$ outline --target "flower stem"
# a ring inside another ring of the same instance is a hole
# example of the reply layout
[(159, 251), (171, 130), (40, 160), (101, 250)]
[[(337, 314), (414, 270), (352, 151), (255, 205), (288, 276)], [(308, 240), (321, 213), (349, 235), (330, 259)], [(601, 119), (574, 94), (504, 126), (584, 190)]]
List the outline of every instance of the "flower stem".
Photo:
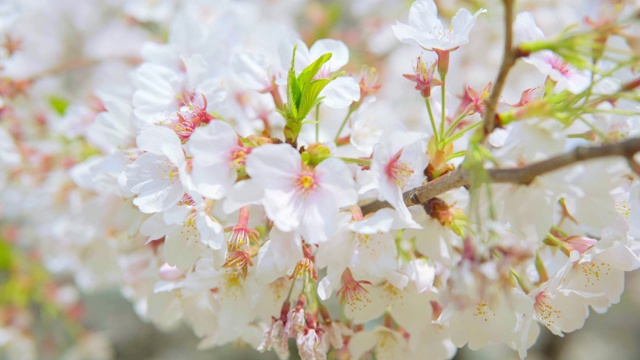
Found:
[(281, 110), (285, 107), (284, 106), (278, 87), (274, 82), (269, 92), (272, 97), (275, 106), (277, 110)]
[(467, 115), (464, 111), (463, 113), (459, 115), (449, 127), (444, 136), (446, 137), (450, 135), (454, 131), (456, 127)]
[(482, 124), (481, 122), (477, 122), (477, 123), (471, 125), (452, 136), (446, 139), (442, 142), (442, 146), (443, 146), (460, 138), (467, 132), (477, 127)]
[(446, 160), (449, 161), (456, 158), (461, 157), (466, 155), (466, 150), (461, 150), (463, 151), (459, 151), (452, 154), (447, 157)]
[(315, 140), (317, 144), (319, 141), (319, 126), (320, 106), (319, 103), (316, 107), (315, 120)]
[(352, 163), (365, 166), (370, 166), (371, 164), (371, 160), (369, 159), (363, 159), (351, 158), (339, 157), (339, 159), (346, 163)]
[(446, 106), (446, 83), (444, 74), (442, 75), (441, 96), (441, 112), (440, 133), (440, 138), (444, 140), (445, 133), (446, 111), (445, 112)]
[(338, 143), (340, 136), (340, 135), (352, 113), (354, 111), (353, 107), (349, 107), (349, 108), (348, 112), (341, 125), (334, 139), (334, 143)]
[(435, 124), (435, 120), (433, 114), (429, 98), (425, 98), (425, 103), (428, 111), (429, 117), (435, 140), (436, 146), (438, 146), (440, 137), (439, 137), (437, 129)]

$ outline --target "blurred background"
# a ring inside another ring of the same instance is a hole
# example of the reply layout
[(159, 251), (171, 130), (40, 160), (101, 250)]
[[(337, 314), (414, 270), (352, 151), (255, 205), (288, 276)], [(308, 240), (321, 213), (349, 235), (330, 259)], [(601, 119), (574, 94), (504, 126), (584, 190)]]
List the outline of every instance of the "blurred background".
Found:
[[(165, 333), (159, 331), (153, 326), (140, 321), (133, 311), (130, 304), (115, 292), (90, 296), (85, 298), (87, 316), (85, 320), (86, 326), (101, 332), (112, 342), (114, 358), (124, 360), (162, 360), (185, 359), (203, 360), (222, 359), (277, 359), (274, 353), (269, 352), (262, 354), (242, 344), (233, 344), (211, 350), (200, 351), (196, 349), (198, 341), (189, 329), (183, 328), (175, 332)], [(605, 314), (591, 313), (583, 329), (559, 338), (543, 328), (537, 343), (529, 350), (527, 358), (533, 360), (581, 360), (585, 359), (598, 360), (640, 360), (640, 273), (629, 273), (626, 279), (626, 287), (620, 303), (614, 306)], [(472, 351), (467, 348), (460, 349), (455, 358), (459, 360), (519, 360), (518, 354), (504, 345), (493, 345), (478, 351)], [(292, 359), (295, 359), (295, 347), (292, 347)], [(422, 359), (429, 359), (428, 354)]]
[[(0, 359), (120, 359), (124, 360), (215, 359), (277, 359), (273, 352), (261, 354), (240, 342), (209, 350), (197, 350), (199, 340), (185, 325), (167, 333), (140, 319), (134, 309), (140, 305), (125, 299), (135, 292), (135, 281), (122, 291), (122, 269), (135, 266), (135, 259), (124, 265), (115, 261), (114, 247), (125, 253), (136, 246), (143, 246), (145, 239), (123, 237), (115, 247), (99, 238), (101, 228), (94, 233), (90, 222), (106, 214), (86, 214), (83, 201), (97, 208), (100, 203), (75, 185), (68, 174), (70, 167), (96, 153), (76, 132), (103, 110), (92, 90), (98, 82), (128, 82), (129, 71), (139, 64), (139, 49), (145, 41), (165, 41), (172, 12), (179, 2), (171, 0), (74, 0), (55, 2), (48, 0), (0, 1), (0, 29), (8, 29), (1, 46), (4, 50), (0, 88), (0, 125), (28, 146), (21, 169), (10, 167), (16, 160), (7, 156), (8, 142), (0, 135)], [(381, 88), (380, 96), (395, 99), (413, 95), (413, 85), (400, 75), (411, 72), (420, 51), (400, 44), (389, 30), (396, 20), (405, 21), (412, 1), (391, 0), (313, 1), (291, 0), (265, 0), (265, 8), (286, 11), (307, 44), (325, 37), (342, 39), (349, 47), (352, 59), (346, 70), (356, 74), (364, 63), (379, 69)], [(528, 359), (557, 359), (632, 360), (640, 358), (640, 273), (628, 273), (621, 302), (602, 315), (592, 313), (581, 330), (559, 339), (543, 328), (537, 343), (528, 353)], [(441, 16), (450, 19), (461, 6), (475, 11), (482, 6), (491, 10), (480, 18), (470, 38), (470, 43), (452, 56), (451, 68), (466, 70), (451, 73), (449, 79), (460, 87), (448, 89), (459, 96), (467, 84), (477, 89), (495, 78), (501, 56), (502, 28), (498, 25), (502, 15), (501, 0), (442, 0), (438, 2)], [(596, 11), (597, 0), (541, 1), (518, 1), (518, 11), (537, 9), (541, 27), (547, 34), (554, 33)], [(490, 346), (480, 351), (459, 350), (455, 359), (518, 360), (517, 353), (505, 346)], [(513, 71), (521, 75), (509, 79), (504, 96), (515, 102), (521, 93), (509, 89), (521, 89), (535, 70), (519, 63)], [(18, 108), (26, 92), (41, 102), (27, 107), (26, 113), (7, 111), (5, 103), (14, 102)], [(422, 100), (416, 96), (413, 106), (403, 106), (398, 112), (411, 119), (423, 108)], [(9, 25), (12, 9), (20, 5), (27, 17)], [(27, 52), (11, 57), (21, 43), (8, 34), (23, 34)], [(61, 213), (70, 221), (62, 224), (54, 220)], [(157, 4), (157, 12), (140, 12)], [(53, 153), (62, 154), (58, 159), (47, 155)], [(127, 213), (118, 213), (114, 217), (128, 217)], [(102, 63), (91, 59), (111, 59)]]

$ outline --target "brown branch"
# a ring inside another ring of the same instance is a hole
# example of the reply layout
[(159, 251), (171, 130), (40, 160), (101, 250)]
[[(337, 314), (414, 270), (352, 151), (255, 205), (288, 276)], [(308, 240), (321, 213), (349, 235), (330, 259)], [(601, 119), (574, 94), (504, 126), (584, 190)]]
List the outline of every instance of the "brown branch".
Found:
[[(633, 156), (640, 151), (640, 137), (628, 139), (614, 144), (587, 147), (581, 146), (569, 152), (538, 162), (518, 168), (500, 169), (492, 169), (486, 170), (491, 182), (496, 183), (510, 183), (526, 185), (530, 184), (536, 177), (579, 162), (603, 157), (618, 156), (625, 157), (628, 161), (633, 161)], [(403, 196), (404, 203), (408, 206), (419, 205), (434, 197), (456, 188), (471, 185), (470, 171), (459, 168), (454, 171), (423, 185), (405, 192)], [(375, 201), (361, 207), (364, 215), (390, 206), (386, 201)]]
[(499, 73), (492, 91), (486, 104), (486, 110), (483, 119), (483, 128), (484, 130), (482, 140), (491, 134), (496, 127), (497, 123), (496, 118), (496, 107), (506, 81), (509, 72), (515, 63), (518, 56), (517, 50), (513, 48), (513, 32), (514, 6), (515, 0), (504, 0), (505, 22), (505, 37), (503, 58)]

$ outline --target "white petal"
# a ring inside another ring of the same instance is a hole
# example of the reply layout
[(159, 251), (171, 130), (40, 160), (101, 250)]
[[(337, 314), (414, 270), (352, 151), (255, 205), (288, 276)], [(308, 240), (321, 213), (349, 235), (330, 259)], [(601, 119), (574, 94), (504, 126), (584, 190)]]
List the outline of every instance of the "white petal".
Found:
[(350, 77), (338, 77), (327, 85), (321, 92), (319, 96), (323, 98), (322, 103), (331, 108), (338, 109), (347, 108), (352, 102), (360, 100), (360, 88), (356, 80)]
[(225, 245), (224, 229), (221, 225), (213, 220), (208, 214), (202, 214), (196, 218), (196, 225), (201, 234), (200, 237), (202, 243), (206, 245), (215, 250), (220, 249)]
[(163, 154), (163, 149), (168, 148), (181, 148), (181, 144), (179, 139), (175, 132), (163, 126), (148, 126), (141, 130), (140, 134), (136, 138), (137, 147), (141, 150), (153, 153), (158, 155)]
[(314, 193), (312, 198), (307, 199), (301, 207), (303, 214), (300, 225), (300, 233), (308, 244), (318, 244), (327, 240), (329, 237), (334, 235), (337, 229), (338, 216), (338, 206), (336, 206), (335, 198), (328, 192), (317, 189)]
[(232, 58), (232, 67), (235, 75), (240, 78), (244, 86), (258, 91), (263, 90), (271, 85), (271, 80), (267, 72), (268, 64), (266, 59), (264, 56), (256, 54), (243, 52), (239, 52)]
[(194, 183), (200, 193), (204, 196), (213, 199), (220, 199), (225, 196), (237, 178), (237, 174), (230, 164), (229, 154), (237, 145), (237, 135), (229, 125), (221, 121), (214, 121), (204, 127), (201, 127), (195, 130), (186, 146), (193, 155), (193, 166), (191, 175)]
[(252, 178), (258, 180), (264, 184), (281, 185), (283, 181), (292, 181), (301, 172), (301, 162), (299, 153), (294, 148), (287, 144), (267, 144), (254, 149), (247, 157), (246, 164), (246, 171)]
[(488, 10), (482, 9), (478, 10), (473, 16), (467, 9), (459, 9), (455, 16), (454, 16), (452, 20), (451, 25), (453, 29), (453, 36), (459, 38), (464, 41), (462, 44), (467, 43), (469, 34), (472, 28), (475, 24), (477, 16), (482, 13), (486, 12)]
[(525, 42), (529, 42), (544, 39), (545, 37), (543, 32), (538, 28), (532, 15), (528, 12), (523, 12), (518, 14), (514, 22), (513, 27), (515, 40), (515, 44), (519, 44)]
[(246, 205), (258, 203), (264, 196), (264, 190), (261, 184), (254, 180), (250, 179), (239, 182), (234, 185), (228, 195), (223, 205), (223, 209), (225, 213), (230, 214)]
[(442, 24), (438, 17), (436, 3), (432, 0), (420, 0), (413, 3), (410, 9), (409, 16), (409, 24), (414, 27), (421, 30), (432, 31), (442, 29)]
[(318, 165), (315, 170), (320, 186), (324, 189), (330, 192), (330, 196), (334, 198), (338, 207), (344, 207), (355, 204), (357, 202), (358, 198), (354, 180), (349, 169), (342, 161), (335, 158), (329, 158)]
[[(195, 241), (193, 234), (180, 233), (185, 230), (182, 227), (166, 236), (164, 246), (164, 251), (165, 261), (169, 264), (184, 270), (191, 268), (203, 251), (199, 243)], [(192, 231), (197, 232), (194, 228)]]
[(176, 96), (180, 82), (179, 76), (169, 68), (153, 64), (145, 63), (135, 72), (134, 79), (137, 89), (133, 95), (133, 101), (134, 115), (139, 119), (149, 124), (154, 124), (163, 121), (167, 112), (177, 110), (177, 105)]
[(426, 44), (430, 39), (430, 38), (426, 36), (424, 32), (417, 29), (409, 25), (397, 22), (397, 24), (392, 26), (393, 32), (398, 39), (400, 41), (404, 43), (418, 46), (422, 46), (422, 44)]
[(330, 39), (322, 39), (315, 42), (311, 47), (309, 51), (311, 58), (314, 60), (327, 53), (332, 53), (332, 57), (326, 65), (328, 65), (331, 72), (337, 71), (343, 66), (347, 64), (349, 60), (349, 51), (346, 45), (341, 41)]
[(162, 219), (162, 213), (158, 213), (153, 215), (146, 220), (142, 225), (140, 229), (140, 232), (145, 235), (149, 236), (147, 243), (151, 241), (159, 239), (167, 234), (171, 230), (172, 226), (166, 224)]

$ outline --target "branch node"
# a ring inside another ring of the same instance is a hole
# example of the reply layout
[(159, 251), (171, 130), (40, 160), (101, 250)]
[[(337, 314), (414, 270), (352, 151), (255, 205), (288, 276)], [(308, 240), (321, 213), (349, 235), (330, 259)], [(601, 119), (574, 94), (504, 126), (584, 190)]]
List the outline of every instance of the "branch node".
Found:
[(420, 204), (420, 200), (418, 194), (413, 190), (410, 191), (412, 192), (410, 198), (411, 202), (415, 205), (419, 205)]

